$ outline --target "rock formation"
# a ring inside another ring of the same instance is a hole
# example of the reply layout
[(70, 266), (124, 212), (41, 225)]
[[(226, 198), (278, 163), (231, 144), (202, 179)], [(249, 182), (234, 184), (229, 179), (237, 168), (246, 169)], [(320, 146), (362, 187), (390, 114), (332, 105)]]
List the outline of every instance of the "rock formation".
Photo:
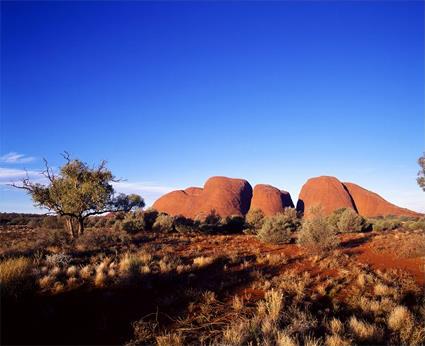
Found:
[(213, 177), (208, 179), (203, 188), (198, 188), (192, 187), (185, 190), (174, 191), (167, 194), (158, 199), (152, 206), (159, 211), (164, 212), (170, 215), (182, 215), (189, 218), (204, 217), (208, 215), (213, 210), (222, 217), (234, 215), (244, 215), (249, 211), (252, 195), (252, 187), (246, 180), (223, 177)]
[(399, 207), (387, 201), (383, 198), (377, 194), (361, 187), (353, 183), (348, 183), (348, 182), (343, 184), (347, 189), (351, 196), (355, 204), (357, 210), (360, 215), (367, 217), (371, 217), (391, 215), (400, 216), (410, 216), (417, 217), (422, 215), (408, 209)]
[(310, 216), (309, 209), (314, 206), (320, 205), (323, 209), (324, 215), (328, 215), (338, 208), (351, 208), (357, 210), (350, 195), (342, 183), (337, 178), (329, 176), (321, 176), (319, 177), (311, 178), (302, 187), (297, 204), (297, 211), (304, 212), (304, 216), (307, 218)]
[(290, 194), (288, 192), (279, 190), (279, 189), (270, 185), (263, 184), (259, 184), (254, 187), (252, 200), (251, 203), (251, 209), (261, 209), (266, 216), (273, 215), (284, 210), (284, 208), (290, 207), (294, 207)]

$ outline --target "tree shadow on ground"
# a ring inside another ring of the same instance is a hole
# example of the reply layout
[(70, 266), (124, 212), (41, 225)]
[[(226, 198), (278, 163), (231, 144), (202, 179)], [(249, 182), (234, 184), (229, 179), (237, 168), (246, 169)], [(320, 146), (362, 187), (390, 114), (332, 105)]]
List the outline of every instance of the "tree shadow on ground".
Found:
[(56, 294), (28, 295), (15, 301), (3, 299), (1, 309), (1, 344), (27, 344), (60, 345), (67, 344), (80, 345), (84, 344), (103, 345), (111, 345), (122, 344), (131, 339), (133, 333), (132, 322), (136, 321), (149, 314), (159, 310), (171, 316), (179, 317), (185, 313), (191, 299), (190, 295), (185, 294), (188, 290), (215, 291), (219, 296), (230, 292), (240, 285), (247, 285), (253, 280), (249, 269), (234, 266), (233, 270), (224, 270), (224, 265), (231, 265), (229, 258), (220, 258), (209, 265), (181, 274), (174, 272), (164, 274), (160, 273), (146, 275), (130, 283), (99, 289), (84, 287), (67, 292)]

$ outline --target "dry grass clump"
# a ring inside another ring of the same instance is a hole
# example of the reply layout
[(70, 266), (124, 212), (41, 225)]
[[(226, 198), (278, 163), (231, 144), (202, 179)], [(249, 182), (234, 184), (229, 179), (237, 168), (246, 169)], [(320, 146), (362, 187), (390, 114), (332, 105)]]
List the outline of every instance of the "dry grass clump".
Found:
[(330, 227), (320, 208), (313, 208), (311, 211), (312, 216), (309, 220), (304, 220), (302, 224), (301, 230), (298, 235), (298, 242), (299, 244), (308, 248), (313, 252), (317, 253), (321, 253), (329, 251), (338, 247), (339, 245), (339, 240), (337, 236), (337, 231), (332, 227)]
[(351, 339), (348, 339), (343, 337), (339, 335), (328, 335), (327, 337), (326, 335), (325, 344), (327, 346), (349, 346), (353, 345), (353, 343)]
[(181, 335), (174, 333), (170, 333), (172, 334), (167, 334), (159, 336), (156, 337), (156, 342), (157, 346), (180, 346), (184, 345), (184, 341)]
[(207, 257), (201, 256), (193, 259), (193, 262), (194, 266), (199, 267), (204, 267), (211, 264), (214, 260), (215, 259), (211, 257)]
[(25, 257), (19, 257), (4, 260), (0, 264), (0, 289), (1, 295), (14, 295), (16, 296), (31, 287), (32, 283), (31, 273), (32, 261)]
[(409, 311), (405, 306), (397, 306), (391, 312), (388, 318), (388, 326), (391, 330), (395, 331), (399, 331), (404, 328), (406, 324), (412, 325), (413, 323), (413, 319), (412, 315)]
[(357, 319), (357, 316), (352, 316), (349, 321), (349, 326), (350, 330), (356, 338), (358, 340), (362, 342), (375, 343), (379, 343), (382, 341), (383, 333), (382, 329), (376, 326), (361, 320)]

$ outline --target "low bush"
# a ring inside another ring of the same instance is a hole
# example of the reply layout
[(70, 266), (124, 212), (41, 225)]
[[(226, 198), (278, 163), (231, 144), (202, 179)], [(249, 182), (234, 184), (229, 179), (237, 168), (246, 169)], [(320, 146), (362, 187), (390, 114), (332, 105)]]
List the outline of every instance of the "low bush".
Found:
[(129, 212), (121, 222), (121, 226), (122, 230), (130, 234), (134, 234), (141, 231), (145, 230), (146, 224), (142, 212), (136, 211), (138, 212)]
[(259, 239), (263, 241), (272, 243), (279, 244), (289, 243), (292, 238), (292, 234), (299, 228), (300, 224), (300, 219), (298, 218), (296, 210), (293, 208), (287, 208), (282, 212), (270, 217), (266, 217), (262, 226), (257, 235)]
[(421, 230), (425, 231), (425, 218), (422, 218), (416, 221), (409, 221), (404, 223), (403, 226), (404, 227), (410, 230)]
[(342, 233), (355, 232), (364, 232), (370, 230), (371, 226), (366, 220), (366, 219), (361, 216), (352, 209), (347, 208), (339, 214), (339, 218), (336, 224), (337, 230)]
[(384, 219), (376, 219), (372, 221), (372, 229), (377, 232), (388, 231), (394, 230), (401, 227), (402, 223), (397, 219), (390, 218), (386, 218)]
[(142, 212), (141, 215), (144, 221), (146, 230), (151, 230), (158, 216), (158, 211), (152, 208), (148, 208), (148, 209)]
[(175, 230), (179, 233), (185, 234), (195, 232), (198, 226), (197, 222), (191, 219), (187, 218), (183, 216), (176, 216), (173, 221)]
[(152, 227), (153, 230), (159, 232), (167, 232), (165, 233), (172, 232), (174, 229), (174, 225), (173, 218), (170, 216), (166, 214), (160, 213), (157, 217)]
[(211, 233), (220, 232), (222, 229), (221, 217), (217, 214), (215, 210), (211, 210), (211, 212), (204, 217), (201, 215), (196, 218), (196, 221), (199, 222), (199, 229), (203, 232), (207, 233)]
[(314, 209), (310, 211), (312, 216), (310, 219), (304, 220), (302, 225), (301, 230), (298, 235), (298, 243), (303, 246), (310, 248), (314, 252), (329, 251), (339, 246), (339, 240), (337, 236), (337, 232), (335, 228), (330, 226), (323, 214), (322, 210), (320, 209)]
[(242, 216), (236, 215), (232, 215), (225, 218), (221, 220), (222, 227), (222, 231), (226, 232), (227, 233), (238, 233), (242, 232), (245, 227), (245, 218)]
[(248, 227), (248, 229), (252, 231), (254, 233), (262, 227), (264, 220), (265, 216), (263, 211), (260, 209), (256, 208), (254, 209), (250, 209), (248, 213), (246, 215), (246, 223)]

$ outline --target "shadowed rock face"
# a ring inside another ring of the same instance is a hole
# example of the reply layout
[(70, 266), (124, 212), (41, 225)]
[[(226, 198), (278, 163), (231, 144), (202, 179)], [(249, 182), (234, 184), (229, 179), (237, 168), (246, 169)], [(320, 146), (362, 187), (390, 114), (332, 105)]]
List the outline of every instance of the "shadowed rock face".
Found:
[(302, 187), (297, 204), (297, 210), (303, 212), (305, 217), (309, 218), (309, 208), (313, 206), (321, 205), (322, 208), (325, 215), (329, 215), (335, 210), (339, 208), (351, 208), (357, 210), (350, 195), (342, 183), (337, 178), (328, 176), (321, 176), (319, 177), (311, 178)]
[(282, 212), (285, 208), (290, 207), (294, 207), (290, 194), (288, 192), (279, 190), (279, 189), (270, 185), (263, 184), (259, 184), (254, 187), (253, 193), (253, 197), (251, 203), (251, 209), (261, 209), (266, 216), (273, 215), (277, 213)]
[(152, 206), (159, 211), (164, 212), (170, 215), (182, 215), (190, 218), (205, 217), (213, 210), (222, 217), (234, 215), (244, 215), (249, 211), (252, 195), (252, 187), (246, 180), (223, 177), (213, 177), (208, 179), (203, 188), (198, 188), (192, 187), (185, 190), (174, 191), (167, 194), (158, 199)]
[(408, 209), (399, 207), (387, 201), (383, 198), (377, 194), (352, 183), (343, 183), (347, 189), (351, 196), (354, 202), (359, 214), (366, 217), (371, 217), (391, 215), (400, 216), (408, 216), (417, 217), (422, 215)]

